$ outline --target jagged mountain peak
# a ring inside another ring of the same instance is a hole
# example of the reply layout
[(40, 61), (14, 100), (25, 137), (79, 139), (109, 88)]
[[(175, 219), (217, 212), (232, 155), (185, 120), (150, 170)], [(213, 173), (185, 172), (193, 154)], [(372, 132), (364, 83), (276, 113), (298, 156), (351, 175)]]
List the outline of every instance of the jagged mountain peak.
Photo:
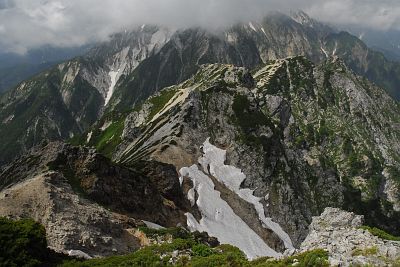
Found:
[[(82, 147), (53, 143), (17, 161), (1, 173), (9, 194), (33, 197), (29, 192), (20, 189), (20, 185), (57, 188), (71, 199), (80, 199), (75, 190), (83, 190), (91, 209), (86, 209), (73, 201), (79, 216), (92, 213), (95, 202), (107, 205), (122, 216), (146, 219), (168, 226), (179, 222), (192, 230), (205, 231), (223, 241), (239, 246), (250, 258), (261, 256), (279, 256), (299, 247), (307, 236), (312, 217), (321, 214), (326, 207), (336, 207), (364, 214), (367, 223), (398, 234), (400, 213), (399, 187), (400, 157), (400, 106), (381, 89), (355, 73), (341, 56), (346, 55), (349, 42), (335, 34), (329, 39), (317, 39), (324, 35), (313, 30), (302, 31), (293, 40), (293, 34), (303, 26), (292, 19), (289, 26), (278, 31), (283, 41), (277, 45), (276, 27), (265, 22), (240, 25), (221, 36), (201, 29), (189, 29), (175, 32), (158, 48), (153, 47), (151, 39), (158, 30), (144, 27), (134, 41), (111, 41), (108, 45), (127, 46), (127, 53), (116, 50), (104, 55), (103, 61), (94, 61), (86, 57), (65, 63), (10, 93), (18, 95), (12, 102), (2, 106), (1, 121), (14, 127), (27, 118), (37, 122), (25, 141), (38, 137), (34, 130), (51, 121), (48, 128), (61, 133), (55, 112), (62, 106), (74, 122), (83, 124), (86, 115), (100, 112), (93, 125), (78, 128), (76, 138), (70, 141)], [(45, 103), (33, 112), (26, 112), (20, 105), (36, 104), (44, 93), (53, 93), (51, 105)], [(97, 220), (113, 221), (114, 216), (101, 208), (101, 214), (93, 213)], [(220, 230), (225, 224), (241, 229), (233, 234)], [(96, 240), (102, 250), (108, 241)], [(123, 232), (127, 226), (122, 222), (116, 225)], [(307, 52), (313, 53), (318, 60), (311, 60)], [(15, 211), (17, 215), (28, 210), (23, 208)], [(91, 233), (105, 230), (88, 228)], [(32, 181), (28, 179), (27, 172), (32, 172)], [(318, 41), (312, 44), (305, 36)], [(50, 160), (41, 154), (54, 155)], [(133, 188), (139, 191), (131, 198)], [(79, 224), (80, 231), (88, 225)], [(52, 201), (51, 196), (46, 195), (46, 201)], [(80, 242), (68, 236), (72, 243)], [(62, 242), (60, 249), (68, 247)], [(61, 238), (55, 235), (54, 242)]]

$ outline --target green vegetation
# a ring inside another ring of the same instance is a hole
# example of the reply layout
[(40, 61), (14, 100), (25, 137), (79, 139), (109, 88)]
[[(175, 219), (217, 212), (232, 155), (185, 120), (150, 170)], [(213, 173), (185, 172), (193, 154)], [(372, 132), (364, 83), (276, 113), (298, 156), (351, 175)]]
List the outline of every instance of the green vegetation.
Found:
[(400, 241), (400, 237), (397, 237), (390, 234), (386, 232), (385, 231), (375, 227), (363, 226), (360, 228), (368, 231), (373, 235), (385, 240)]
[(41, 266), (45, 263), (49, 265), (53, 264), (61, 258), (60, 256), (48, 249), (44, 227), (30, 219), (26, 219), (15, 221), (5, 218), (0, 218), (0, 266)]
[(274, 260), (266, 258), (262, 258), (251, 262), (249, 266), (266, 267), (284, 267), (288, 266), (309, 267), (326, 267), (330, 266), (328, 260), (328, 252), (324, 250), (320, 249), (309, 251), (296, 255), (286, 258), (278, 260)]
[(148, 117), (148, 120), (151, 120), (156, 114), (160, 112), (171, 99), (171, 98), (175, 96), (177, 92), (177, 89), (172, 89), (168, 90), (163, 90), (157, 95), (149, 99), (149, 101), (152, 105), (152, 107), (150, 113)]
[[(113, 112), (103, 116), (103, 118), (90, 130), (86, 134), (77, 136), (69, 140), (72, 145), (85, 145), (86, 143), (91, 146), (94, 146), (98, 152), (110, 158), (115, 149), (121, 142), (121, 136), (124, 128), (124, 124), (126, 117), (128, 113)], [(88, 143), (86, 142), (88, 134), (91, 134), (91, 137)], [(103, 130), (100, 128), (107, 124), (110, 124)]]
[(352, 256), (369, 256), (376, 255), (378, 252), (378, 248), (375, 246), (367, 248), (364, 249), (360, 249), (358, 248), (352, 251)]
[(262, 111), (258, 110), (252, 110), (249, 99), (245, 95), (237, 94), (234, 99), (233, 103), (232, 108), (235, 114), (234, 120), (238, 125), (241, 129), (241, 133), (240, 138), (243, 143), (248, 144), (261, 144), (263, 139), (252, 134), (259, 126), (267, 125), (274, 129), (272, 123)]
[(95, 146), (97, 150), (107, 156), (111, 156), (111, 155), (115, 148), (121, 141), (121, 136), (124, 128), (124, 124), (125, 118), (123, 117), (116, 121), (113, 121), (110, 126), (108, 126), (98, 137), (97, 135), (97, 140), (95, 141), (96, 145)]
[(248, 267), (252, 266), (267, 267), (280, 267), (296, 264), (301, 267), (323, 267), (328, 266), (328, 256), (326, 251), (320, 250), (311, 251), (283, 259), (262, 258), (254, 261), (248, 261), (244, 253), (237, 248), (227, 244), (212, 247), (198, 237), (203, 235), (200, 233), (190, 233), (181, 228), (162, 229), (158, 230), (150, 229), (146, 227), (141, 227), (140, 230), (144, 232), (148, 237), (155, 238), (169, 235), (173, 237), (172, 241), (156, 245), (145, 247), (129, 255), (116, 256), (100, 259), (95, 259), (84, 261), (73, 260), (63, 263), (64, 267), (77, 266), (81, 267), (102, 266), (175, 266), (206, 267), (229, 266), (239, 266)]

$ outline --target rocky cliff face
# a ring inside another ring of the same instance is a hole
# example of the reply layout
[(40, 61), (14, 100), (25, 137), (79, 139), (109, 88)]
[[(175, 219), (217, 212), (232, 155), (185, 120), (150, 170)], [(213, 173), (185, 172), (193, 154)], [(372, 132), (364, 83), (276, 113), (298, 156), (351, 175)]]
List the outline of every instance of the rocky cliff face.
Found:
[[(87, 56), (63, 64), (19, 86), (2, 97), (0, 103), (1, 163), (36, 145), (42, 144), (2, 169), (0, 175), (0, 216), (32, 217), (46, 225), (51, 246), (60, 251), (78, 250), (93, 256), (127, 252), (137, 248), (140, 242), (132, 229), (143, 220), (167, 226), (183, 225), (192, 230), (204, 231), (224, 242), (236, 245), (250, 258), (288, 255), (302, 245), (313, 249), (318, 239), (325, 244), (316, 227), (308, 228), (314, 216), (319, 215), (328, 207), (335, 207), (365, 215), (365, 223), (400, 235), (400, 142), (400, 105), (382, 89), (356, 74), (370, 73), (374, 80), (376, 67), (372, 58), (380, 55), (372, 53), (359, 41), (343, 33), (333, 34), (330, 29), (300, 14), (292, 18), (275, 13), (262, 21), (238, 25), (222, 32), (208, 32), (202, 29), (170, 30), (145, 25), (135, 31), (117, 35), (109, 42), (91, 51)], [(73, 137), (71, 143), (93, 148), (46, 142)], [(338, 244), (330, 251), (334, 260), (343, 261), (335, 256)], [(385, 65), (384, 75), (395, 65)]]
[(190, 207), (189, 202), (184, 198), (180, 188), (178, 174), (173, 166), (155, 162), (143, 162), (137, 165), (135, 171), (112, 163), (106, 158), (89, 149), (73, 147), (62, 143), (51, 143), (43, 148), (38, 147), (30, 153), (4, 168), (0, 174), (1, 180), (0, 184), (1, 192), (0, 216), (6, 216), (16, 218), (30, 217), (43, 224), (46, 228), (49, 245), (57, 251), (68, 252), (78, 250), (92, 256), (104, 256), (119, 253), (127, 253), (140, 247), (140, 241), (135, 235), (135, 228), (142, 224), (141, 219), (172, 227), (186, 222), (184, 214)]
[(327, 250), (329, 254), (329, 261), (332, 266), (363, 266), (367, 265), (378, 266), (389, 266), (395, 262), (400, 254), (400, 242), (385, 240), (373, 235), (367, 230), (361, 228), (364, 222), (362, 216), (352, 213), (343, 211), (339, 209), (327, 208), (320, 216), (314, 217), (310, 226), (310, 232), (306, 239), (301, 246), (301, 251), (308, 251), (313, 249), (320, 248)]
[(226, 162), (242, 170), (246, 177), (240, 184), (240, 188), (250, 188), (260, 200), (265, 210), (265, 215), (281, 226), (297, 247), (307, 234), (307, 228), (313, 215), (318, 215), (328, 206), (340, 207), (365, 214), (366, 222), (396, 233), (397, 229), (396, 222), (399, 215), (398, 178), (399, 163), (398, 159), (399, 105), (380, 89), (354, 74), (339, 59), (332, 59), (316, 66), (302, 56), (275, 61), (254, 71), (252, 75), (244, 69), (226, 65), (206, 65), (191, 79), (181, 84), (161, 91), (132, 112), (121, 116), (119, 127), (114, 127), (114, 122), (104, 121), (93, 129), (94, 134), (87, 144), (96, 146), (99, 139), (115, 161), (128, 165), (142, 159), (151, 159), (172, 164), (178, 169), (195, 164), (202, 154), (200, 148), (209, 137), (212, 144), (227, 151)]
[(61, 64), (27, 81), (23, 82), (14, 89), (0, 97), (0, 133), (3, 137), (0, 143), (1, 152), (0, 157), (0, 164), (9, 161), (17, 155), (44, 141), (65, 140), (82, 133), (96, 121), (103, 113), (105, 106), (110, 99), (119, 79), (133, 71), (141, 61), (158, 51), (163, 44), (168, 41), (170, 33), (166, 30), (162, 30), (155, 27), (144, 27), (144, 28), (114, 36), (111, 41), (90, 51), (88, 55)]
[(83, 57), (61, 64), (53, 69), (23, 83), (0, 98), (0, 135), (4, 137), (1, 146), (0, 162), (7, 162), (17, 155), (44, 140), (65, 140), (84, 132), (105, 113), (107, 117), (113, 112), (124, 112), (132, 109), (162, 88), (179, 83), (189, 78), (199, 70), (201, 64), (212, 63), (224, 63), (253, 68), (269, 61), (290, 56), (303, 55), (315, 62), (320, 62), (333, 55), (342, 57), (353, 70), (385, 88), (394, 96), (398, 96), (397, 85), (400, 77), (398, 64), (386, 60), (382, 55), (367, 48), (360, 40), (346, 33), (335, 33), (332, 29), (309, 18), (302, 12), (291, 17), (281, 14), (271, 14), (261, 21), (244, 23), (221, 31), (211, 32), (201, 29), (185, 29), (175, 30), (147, 25), (115, 35), (107, 42), (99, 45)]

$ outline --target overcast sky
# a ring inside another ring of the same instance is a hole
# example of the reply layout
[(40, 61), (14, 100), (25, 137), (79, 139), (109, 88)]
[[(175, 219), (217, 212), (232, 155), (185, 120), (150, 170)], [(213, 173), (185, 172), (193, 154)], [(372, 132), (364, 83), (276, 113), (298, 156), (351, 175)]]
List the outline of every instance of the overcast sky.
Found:
[(277, 10), (284, 12), (301, 9), (313, 17), (330, 23), (353, 24), (382, 30), (393, 29), (400, 30), (400, 0), (0, 0), (0, 49), (21, 53), (25, 53), (27, 49), (39, 47), (43, 45), (66, 46), (76, 46), (99, 40), (104, 40), (112, 33), (127, 28), (143, 24), (159, 24), (174, 27), (186, 27), (196, 25), (207, 27), (221, 27), (228, 26), (238, 21), (256, 20), (268, 12)]

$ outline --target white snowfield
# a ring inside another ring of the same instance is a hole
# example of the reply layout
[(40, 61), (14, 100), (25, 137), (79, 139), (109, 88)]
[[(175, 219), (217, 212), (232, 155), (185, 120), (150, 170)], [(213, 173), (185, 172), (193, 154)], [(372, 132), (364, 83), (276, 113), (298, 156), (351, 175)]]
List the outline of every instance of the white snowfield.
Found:
[(113, 70), (109, 72), (109, 75), (111, 79), (111, 83), (107, 93), (107, 95), (105, 99), (105, 103), (104, 106), (106, 106), (110, 100), (114, 92), (114, 89), (117, 82), (117, 78), (120, 71), (120, 69), (116, 70), (118, 71), (113, 71)]
[[(209, 175), (214, 177), (232, 191), (247, 202), (253, 204), (264, 227), (268, 228), (275, 232), (283, 241), (287, 249), (294, 249), (290, 238), (277, 223), (273, 222), (270, 218), (266, 218), (264, 212), (264, 208), (260, 201), (261, 199), (253, 195), (253, 191), (249, 189), (240, 189), (240, 185), (246, 177), (241, 170), (233, 166), (225, 165), (226, 155), (226, 151), (213, 146), (207, 138), (203, 145), (203, 156), (198, 160), (203, 170), (200, 170), (197, 165), (180, 169), (181, 176), (190, 178), (193, 182), (194, 188), (188, 192), (188, 198), (193, 205), (196, 203), (202, 215), (200, 222), (196, 221), (192, 214), (187, 213), (187, 224), (192, 231), (204, 231), (217, 238), (222, 243), (230, 244), (238, 247), (251, 259), (264, 256), (278, 257), (282, 255), (272, 249), (244, 222), (220, 196), (220, 192), (216, 191), (214, 184)], [(199, 197), (195, 201), (195, 191)]]
[(204, 143), (202, 148), (203, 150), (203, 157), (199, 159), (199, 163), (202, 165), (204, 172), (208, 172), (220, 182), (222, 183), (244, 200), (249, 203), (253, 204), (264, 227), (271, 229), (275, 233), (277, 234), (284, 243), (287, 249), (294, 249), (292, 242), (288, 234), (284, 232), (280, 225), (274, 222), (269, 218), (265, 217), (264, 208), (260, 201), (262, 199), (253, 195), (254, 191), (249, 189), (241, 189), (240, 186), (246, 178), (245, 174), (239, 169), (233, 166), (225, 165), (226, 155), (226, 151), (218, 148), (211, 144), (208, 138)]
[(186, 176), (191, 178), (194, 184), (194, 189), (198, 195), (196, 203), (202, 215), (202, 219), (198, 222), (191, 213), (186, 213), (188, 226), (191, 231), (207, 232), (210, 235), (218, 238), (221, 243), (234, 245), (240, 249), (246, 254), (248, 258), (252, 259), (264, 256), (280, 257), (280, 254), (276, 252), (267, 245), (240, 217), (236, 215), (232, 209), (220, 196), (220, 192), (214, 190), (214, 184), (210, 177), (205, 174), (195, 165), (188, 168), (186, 167), (180, 170), (181, 176)]

